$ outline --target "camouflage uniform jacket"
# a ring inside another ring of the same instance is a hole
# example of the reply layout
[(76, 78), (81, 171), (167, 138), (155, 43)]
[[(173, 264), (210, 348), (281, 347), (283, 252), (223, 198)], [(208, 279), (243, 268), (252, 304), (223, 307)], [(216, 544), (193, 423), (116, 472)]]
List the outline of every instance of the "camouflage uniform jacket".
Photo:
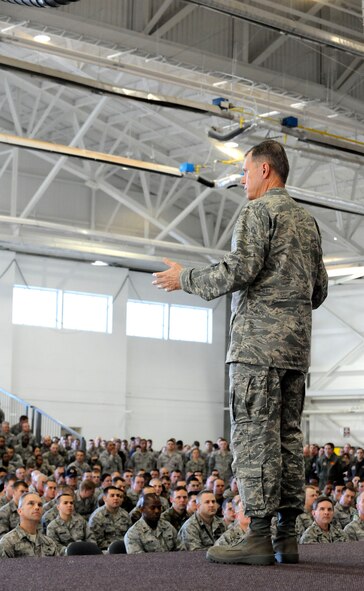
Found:
[(220, 478), (227, 482), (231, 478), (232, 474), (232, 470), (231, 465), (232, 465), (233, 457), (231, 452), (227, 451), (223, 453), (219, 450), (217, 450), (210, 455), (209, 461), (208, 465), (209, 473), (214, 469), (218, 470)]
[(97, 507), (97, 497), (94, 495), (90, 497), (83, 499), (81, 497), (79, 491), (76, 491), (74, 499), (74, 504), (75, 512), (83, 516), (87, 520)]
[(353, 518), (358, 512), (352, 507), (345, 508), (337, 501), (334, 508), (334, 518), (335, 524), (339, 525), (343, 529), (351, 522)]
[(42, 533), (38, 531), (35, 536), (35, 540), (24, 530), (18, 525), (15, 529), (3, 536), (3, 537), (0, 541), (0, 557), (4, 558), (8, 557), (11, 558), (31, 556), (55, 556), (59, 554), (56, 544), (53, 540)]
[(123, 540), (125, 534), (132, 524), (129, 514), (123, 509), (119, 507), (114, 514), (110, 513), (104, 505), (95, 510), (90, 517), (89, 521), (89, 525), (97, 544), (102, 550), (106, 550), (111, 543), (116, 540)]
[(14, 529), (18, 525), (20, 521), (20, 517), (17, 511), (17, 506), (13, 500), (12, 500), (0, 509), (0, 537)]
[(176, 530), (178, 532), (181, 527), (189, 518), (189, 516), (185, 510), (185, 512), (181, 514), (176, 512), (174, 508), (172, 506), (161, 514), (161, 519), (169, 522)]
[(157, 459), (157, 468), (159, 471), (162, 467), (166, 467), (170, 473), (175, 470), (179, 470), (183, 473), (183, 459), (182, 455), (177, 452), (170, 454), (162, 452), (159, 455)]
[(147, 552), (166, 552), (179, 549), (177, 541), (177, 532), (171, 524), (164, 520), (159, 521), (156, 529), (151, 529), (142, 516), (128, 531), (125, 536), (124, 540), (128, 554), (135, 554)]
[(331, 523), (327, 532), (323, 530), (314, 522), (303, 534), (300, 540), (300, 544), (332, 543), (343, 542), (349, 541), (347, 536), (340, 527), (336, 526)]
[(243, 531), (239, 523), (233, 523), (217, 540), (214, 545), (217, 546), (233, 546), (240, 543), (245, 537), (248, 533)]
[(122, 473), (123, 468), (123, 464), (121, 458), (118, 454), (109, 454), (107, 449), (100, 454), (99, 459), (99, 463), (101, 463), (103, 470), (103, 472), (112, 474), (110, 473), (117, 471)]
[(182, 526), (178, 533), (178, 538), (181, 544), (181, 549), (191, 551), (197, 550), (213, 546), (219, 537), (223, 534), (226, 529), (223, 519), (215, 516), (210, 526), (205, 523), (196, 511)]
[(344, 532), (348, 537), (350, 541), (364, 541), (364, 521), (360, 519), (359, 515), (355, 515), (350, 523), (344, 528)]
[(185, 471), (186, 473), (190, 472), (201, 471), (204, 478), (206, 477), (206, 462), (204, 458), (200, 457), (196, 460), (191, 459), (186, 462)]
[(57, 507), (55, 503), (51, 508), (46, 511), (42, 510), (44, 511), (42, 517), (41, 522), (44, 533), (47, 531), (47, 528), (50, 523), (59, 516), (58, 508)]
[(54, 540), (60, 553), (64, 553), (68, 545), (73, 542), (80, 541), (84, 541), (91, 542), (96, 544), (96, 541), (85, 519), (79, 515), (74, 514), (69, 521), (65, 521), (59, 516), (50, 523), (47, 528), (47, 536)]
[(228, 293), (233, 293), (230, 329), (230, 344), (226, 361), (287, 369), (307, 370), (310, 360), (311, 324), (312, 309), (321, 305), (327, 294), (327, 274), (322, 260), (321, 239), (319, 229), (313, 217), (293, 200), (284, 188), (273, 188), (257, 199), (250, 201), (242, 211), (235, 225), (232, 241), (232, 250), (217, 264), (195, 269), (183, 268), (180, 277), (181, 286), (184, 291), (200, 296), (207, 301)]
[(131, 456), (127, 462), (127, 467), (133, 469), (134, 473), (138, 473), (139, 470), (143, 469), (147, 472), (149, 472), (156, 467), (156, 462), (155, 457), (153, 452), (149, 451), (142, 452), (138, 450)]
[(4, 496), (0, 497), (0, 509), (7, 505), (10, 501), (9, 500), (6, 496), (7, 495), (2, 495)]
[(312, 513), (305, 510), (305, 511), (297, 516), (296, 521), (295, 528), (297, 537), (297, 541), (299, 541), (304, 532), (311, 526), (314, 522), (312, 515)]

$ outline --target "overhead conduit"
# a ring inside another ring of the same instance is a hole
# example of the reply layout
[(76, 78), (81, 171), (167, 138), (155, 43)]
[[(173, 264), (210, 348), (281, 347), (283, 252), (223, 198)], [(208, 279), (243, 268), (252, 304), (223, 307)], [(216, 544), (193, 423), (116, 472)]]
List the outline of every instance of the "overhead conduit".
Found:
[(70, 3), (71, 2), (77, 2), (80, 0), (2, 0), (2, 1), (14, 4), (31, 7), (38, 7), (43, 8), (52, 7), (56, 8)]

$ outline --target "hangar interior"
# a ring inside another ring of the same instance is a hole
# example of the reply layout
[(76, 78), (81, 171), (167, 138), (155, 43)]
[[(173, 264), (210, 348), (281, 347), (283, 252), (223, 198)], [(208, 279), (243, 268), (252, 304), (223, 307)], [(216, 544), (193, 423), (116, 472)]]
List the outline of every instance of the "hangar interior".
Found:
[[(246, 200), (239, 182), (245, 150), (265, 138), (275, 138), (285, 144), (290, 162), (289, 192), (315, 215), (321, 229), (325, 261), (330, 277), (330, 297), (314, 315), (313, 347), (304, 423), (306, 440), (364, 443), (364, 383), (364, 218), (364, 77), (363, 7), (360, 0), (257, 0), (245, 2), (237, 0), (75, 0), (59, 7), (36, 8), (30, 1), (0, 1), (0, 181), (0, 247), (3, 342), (1, 346), (2, 388), (31, 401), (66, 423), (81, 427), (90, 437), (101, 427), (107, 437), (122, 429), (127, 437), (138, 432), (156, 439), (170, 436), (170, 423), (177, 414), (180, 438), (216, 437), (221, 434), (225, 383), (223, 363), (228, 302), (214, 303), (214, 337), (211, 349), (145, 342), (125, 336), (125, 308), (128, 297), (167, 302), (173, 297), (152, 291), (150, 273), (163, 268), (163, 256), (191, 266), (213, 263), (228, 251), (233, 225)], [(70, 289), (118, 294), (124, 279), (129, 281), (117, 301), (113, 338), (102, 342), (79, 334), (67, 337), (11, 324), (12, 288), (15, 283), (54, 288), (66, 284)], [(109, 429), (85, 411), (86, 404), (97, 413), (107, 410), (119, 416)], [(175, 301), (183, 305), (207, 305), (180, 293)], [(98, 259), (109, 266), (96, 270), (88, 264)], [(159, 419), (168, 424), (160, 432)], [(70, 407), (75, 422), (68, 420)]]

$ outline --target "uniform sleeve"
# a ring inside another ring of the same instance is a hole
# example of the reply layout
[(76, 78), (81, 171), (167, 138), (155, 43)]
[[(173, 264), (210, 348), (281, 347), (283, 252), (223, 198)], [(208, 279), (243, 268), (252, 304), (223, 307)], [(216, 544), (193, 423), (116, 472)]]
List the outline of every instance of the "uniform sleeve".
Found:
[(141, 543), (140, 537), (137, 531), (133, 527), (128, 530), (124, 537), (124, 541), (127, 553), (128, 554), (137, 554), (144, 553), (144, 549)]
[(319, 228), (316, 222), (317, 230), (319, 234), (320, 238), (320, 257), (317, 276), (313, 291), (312, 298), (312, 308), (317, 309), (323, 302), (326, 299), (328, 291), (328, 277), (326, 269), (323, 260), (322, 256), (321, 243), (321, 237)]
[(225, 294), (239, 290), (252, 283), (263, 267), (265, 258), (269, 248), (269, 217), (264, 207), (257, 203), (255, 207), (246, 207), (240, 215), (235, 227), (232, 244), (232, 251), (225, 256), (219, 263), (201, 268), (187, 268), (182, 270), (180, 277), (181, 286), (184, 291), (195, 294), (206, 300), (211, 300)]
[(93, 516), (91, 515), (88, 525), (95, 542), (101, 549), (104, 539), (104, 533), (103, 524), (98, 520), (98, 516)]
[(205, 548), (201, 541), (197, 528), (192, 523), (188, 524), (187, 523), (179, 530), (177, 538), (179, 542), (180, 550), (192, 551), (199, 550)]

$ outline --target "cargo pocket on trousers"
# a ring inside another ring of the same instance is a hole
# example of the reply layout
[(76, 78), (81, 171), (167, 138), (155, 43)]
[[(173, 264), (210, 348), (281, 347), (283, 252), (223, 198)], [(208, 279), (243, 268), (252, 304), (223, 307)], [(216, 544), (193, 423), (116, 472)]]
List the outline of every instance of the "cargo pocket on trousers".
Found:
[(266, 506), (264, 495), (263, 478), (263, 471), (261, 465), (253, 466), (255, 465), (247, 466), (242, 457), (241, 462), (236, 460), (235, 471), (235, 475), (239, 480), (240, 484), (242, 484), (245, 504), (245, 510), (257, 512), (260, 511), (264, 511)]

